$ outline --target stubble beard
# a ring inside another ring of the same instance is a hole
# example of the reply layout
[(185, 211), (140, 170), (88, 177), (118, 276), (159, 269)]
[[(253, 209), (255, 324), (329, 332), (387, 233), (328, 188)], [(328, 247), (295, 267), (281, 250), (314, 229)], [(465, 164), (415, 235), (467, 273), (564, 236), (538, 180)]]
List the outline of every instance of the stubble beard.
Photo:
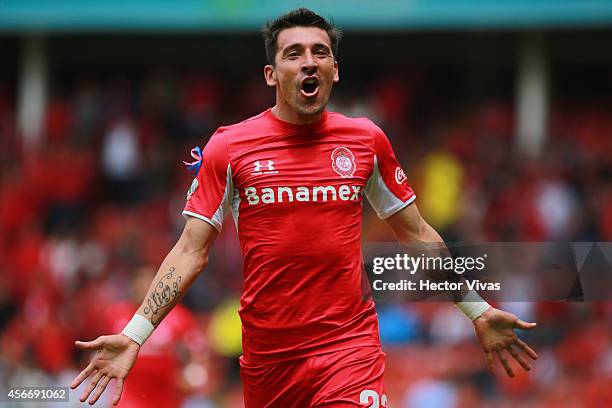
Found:
[[(330, 94), (326, 98), (319, 94), (313, 101), (309, 101), (301, 95), (299, 84), (296, 83), (296, 93), (289, 98), (284, 98), (286, 106), (292, 110), (297, 116), (304, 118), (312, 118), (322, 113), (325, 109), (329, 100)], [(281, 92), (281, 95), (286, 95), (291, 92)]]
[(310, 117), (318, 115), (324, 111), (327, 105), (329, 97), (322, 100), (317, 100), (322, 96), (320, 95), (316, 99), (310, 103), (303, 101), (298, 89), (295, 101), (295, 110), (297, 114), (301, 116)]
[(296, 112), (301, 116), (311, 117), (319, 114), (324, 111), (326, 104), (322, 102), (315, 102), (311, 104), (304, 104), (297, 100), (296, 107)]

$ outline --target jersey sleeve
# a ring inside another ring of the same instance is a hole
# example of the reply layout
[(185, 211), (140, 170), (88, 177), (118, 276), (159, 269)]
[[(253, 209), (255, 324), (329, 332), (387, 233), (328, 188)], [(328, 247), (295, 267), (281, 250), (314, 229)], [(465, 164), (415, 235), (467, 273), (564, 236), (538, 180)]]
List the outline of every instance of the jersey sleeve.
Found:
[(209, 140), (202, 152), (202, 164), (187, 194), (187, 201), (182, 214), (186, 216), (191, 216), (207, 222), (220, 231), (224, 220), (231, 203), (232, 189), (232, 176), (225, 137), (219, 129)]
[(408, 183), (407, 179), (403, 170), (397, 160), (387, 137), (381, 129), (374, 125), (374, 150), (375, 150), (373, 171), (366, 185), (365, 193), (370, 203), (376, 212), (379, 218), (385, 219), (404, 208), (416, 199), (416, 195)]

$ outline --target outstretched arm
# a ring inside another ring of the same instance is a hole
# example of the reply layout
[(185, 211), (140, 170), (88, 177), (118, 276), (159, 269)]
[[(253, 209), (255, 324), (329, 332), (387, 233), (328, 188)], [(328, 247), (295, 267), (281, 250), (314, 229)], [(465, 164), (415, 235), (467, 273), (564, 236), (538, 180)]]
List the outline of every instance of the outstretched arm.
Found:
[[(513, 378), (514, 374), (506, 356), (507, 352), (526, 370), (530, 370), (530, 365), (516, 349), (517, 348), (532, 359), (536, 360), (537, 354), (515, 334), (514, 329), (531, 329), (536, 327), (536, 323), (528, 323), (518, 319), (515, 315), (494, 308), (483, 302), (462, 302), (455, 298), (458, 307), (472, 319), (476, 335), (485, 355), (487, 366), (490, 373), (494, 376), (494, 360), (496, 356), (508, 375)], [(440, 235), (421, 216), (415, 203), (413, 203), (386, 219), (397, 239), (402, 245), (407, 246), (412, 243), (419, 243), (427, 246), (428, 252), (437, 251), (434, 256), (447, 256), (449, 253)], [(450, 276), (452, 280), (457, 276)]]
[[(178, 241), (163, 261), (148, 290), (147, 294), (132, 321), (143, 327), (145, 333), (156, 327), (178, 302), (207, 264), (209, 249), (218, 232), (209, 224), (196, 218), (188, 217), (185, 227)], [(99, 337), (95, 341), (85, 342), (78, 341), (74, 343), (79, 349), (97, 351), (90, 363), (73, 381), (71, 388), (75, 389), (86, 379), (92, 376), (90, 381), (80, 398), (83, 403), (95, 389), (88, 402), (94, 405), (112, 378), (118, 379), (113, 404), (116, 405), (119, 401), (123, 387), (124, 380), (135, 363), (140, 347), (147, 337), (142, 330), (128, 330), (131, 324), (122, 333)]]

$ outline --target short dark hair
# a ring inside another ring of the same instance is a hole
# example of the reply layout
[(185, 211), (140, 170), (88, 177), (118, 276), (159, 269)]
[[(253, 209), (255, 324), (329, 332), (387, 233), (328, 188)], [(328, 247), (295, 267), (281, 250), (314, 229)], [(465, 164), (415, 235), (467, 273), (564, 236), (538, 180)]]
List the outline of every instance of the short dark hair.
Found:
[(336, 57), (338, 52), (338, 46), (343, 33), (334, 25), (333, 21), (329, 22), (324, 18), (312, 11), (306, 8), (297, 8), (273, 20), (267, 22), (263, 27), (261, 31), (264, 38), (266, 56), (269, 63), (275, 65), (275, 57), (277, 50), (277, 39), (279, 34), (282, 30), (294, 27), (316, 27), (325, 30), (329, 36), (334, 57)]

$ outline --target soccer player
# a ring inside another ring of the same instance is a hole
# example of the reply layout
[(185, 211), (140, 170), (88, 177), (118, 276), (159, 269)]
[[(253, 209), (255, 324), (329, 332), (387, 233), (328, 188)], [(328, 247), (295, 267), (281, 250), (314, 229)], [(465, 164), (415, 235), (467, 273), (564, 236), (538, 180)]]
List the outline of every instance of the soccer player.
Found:
[[(422, 219), (415, 203), (415, 197), (383, 131), (366, 118), (353, 119), (326, 110), (333, 84), (339, 81), (337, 54), (340, 33), (332, 24), (308, 9), (296, 9), (267, 24), (263, 31), (268, 62), (264, 69), (265, 82), (276, 90), (276, 106), (238, 124), (219, 128), (210, 139), (202, 154), (201, 167), (189, 190), (184, 213), (187, 219), (182, 235), (162, 263), (144, 301), (122, 333), (101, 337), (89, 342), (75, 342), (80, 349), (97, 351), (89, 365), (75, 378), (72, 388), (91, 378), (80, 399), (94, 404), (113, 377), (117, 379), (114, 402), (118, 403), (125, 379), (135, 362), (141, 345), (204, 269), (209, 250), (230, 210), (234, 218), (244, 258), (244, 286), (239, 313), (243, 324), (243, 354), (240, 361), (246, 407), (319, 407), (388, 406), (382, 379), (385, 363), (380, 346), (375, 308), (364, 280), (360, 242), (362, 203), (365, 195), (380, 218), (385, 220), (401, 243), (444, 243), (438, 233)], [(479, 300), (475, 302), (460, 301), (456, 304), (472, 321), (492, 374), (496, 356), (510, 376), (514, 375), (507, 358), (509, 354), (527, 371), (530, 366), (520, 351), (535, 360), (537, 354), (512, 331), (536, 327)]]

